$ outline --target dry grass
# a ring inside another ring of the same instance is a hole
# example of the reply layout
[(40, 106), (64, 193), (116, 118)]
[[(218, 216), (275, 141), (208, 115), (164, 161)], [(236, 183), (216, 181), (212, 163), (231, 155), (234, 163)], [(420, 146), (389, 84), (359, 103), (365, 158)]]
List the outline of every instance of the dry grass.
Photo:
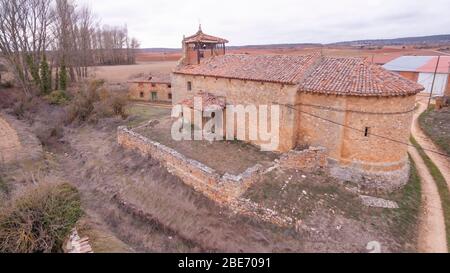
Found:
[(9, 253), (61, 252), (63, 242), (82, 214), (80, 199), (77, 190), (68, 184), (48, 184), (44, 183), (37, 186), (33, 186), (25, 190), (25, 192), (4, 205), (0, 211), (0, 252)]
[[(64, 161), (64, 170), (71, 170), (65, 175), (75, 183), (83, 194), (83, 199), (90, 211), (94, 211), (120, 239), (133, 247), (138, 252), (208, 252), (212, 251), (229, 252), (302, 252), (302, 245), (296, 236), (288, 231), (255, 221), (245, 217), (239, 217), (222, 208), (187, 186), (158, 163), (150, 158), (144, 158), (133, 152), (118, 148), (115, 135), (110, 132), (100, 132), (85, 127), (84, 130), (68, 136), (73, 152)], [(119, 200), (126, 201), (126, 205), (120, 203)]]
[(117, 238), (100, 223), (94, 219), (90, 216), (84, 216), (77, 224), (77, 230), (81, 237), (89, 237), (89, 242), (95, 254), (96, 253), (131, 253), (135, 252), (128, 246), (123, 242)]
[(450, 246), (450, 194), (449, 189), (447, 183), (440, 170), (430, 158), (423, 149), (417, 141), (411, 136), (411, 143), (415, 146), (426, 165), (435, 182), (438, 189), (444, 214), (444, 218), (446, 230), (447, 245), (448, 243)]
[(135, 76), (144, 73), (144, 74), (155, 73), (169, 73), (176, 67), (176, 62), (172, 61), (168, 61), (164, 62), (159, 62), (139, 63), (135, 65), (111, 66), (103, 66), (91, 68), (89, 73), (92, 78), (98, 79), (102, 79), (110, 83), (122, 83), (126, 82)]
[(142, 128), (135, 131), (152, 140), (163, 144), (179, 152), (187, 157), (198, 161), (212, 168), (222, 175), (226, 173), (237, 175), (241, 174), (249, 168), (253, 167), (257, 164), (268, 166), (272, 165), (273, 161), (279, 158), (278, 154), (270, 152), (262, 152), (258, 147), (239, 141), (216, 141), (212, 142), (204, 141), (177, 141), (173, 140), (171, 133), (172, 120), (167, 118), (160, 120), (160, 123), (152, 128)]
[(450, 106), (439, 111), (435, 111), (433, 107), (421, 114), (419, 118), (419, 122), (421, 127), (424, 131), (433, 141), (436, 144), (446, 153), (450, 156)]
[[(421, 199), (420, 190), (420, 181), (413, 167), (410, 183), (402, 190), (381, 196), (359, 190), (354, 185), (334, 179), (321, 172), (315, 173), (306, 173), (298, 171), (289, 171), (275, 170), (267, 175), (263, 180), (250, 188), (245, 197), (266, 207), (283, 214), (301, 220), (301, 233), (306, 241), (311, 240), (310, 244), (312, 248), (321, 241), (327, 241), (327, 247), (346, 252), (362, 252), (370, 237), (382, 243), (383, 251), (400, 252), (407, 252), (416, 251), (416, 240), (420, 203)], [(382, 197), (399, 202), (400, 209), (394, 210), (364, 207), (358, 194), (365, 194)]]
[(100, 119), (119, 116), (125, 119), (127, 116), (125, 108), (127, 104), (127, 97), (126, 93), (118, 92), (112, 92), (103, 87), (103, 82), (94, 81), (81, 87), (80, 91), (75, 93), (70, 103), (67, 108), (67, 123), (85, 123), (83, 122), (97, 123)]
[(152, 120), (157, 120), (166, 118), (171, 116), (171, 110), (164, 108), (154, 107), (147, 105), (137, 103), (129, 104), (126, 110), (129, 118), (126, 126), (135, 127), (145, 122)]

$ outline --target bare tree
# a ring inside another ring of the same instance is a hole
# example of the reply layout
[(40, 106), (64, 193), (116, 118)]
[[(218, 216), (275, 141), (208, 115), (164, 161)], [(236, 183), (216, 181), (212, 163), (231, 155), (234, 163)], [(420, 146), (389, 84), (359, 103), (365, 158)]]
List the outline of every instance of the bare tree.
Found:
[(140, 46), (136, 39), (129, 37), (127, 26), (119, 27), (113, 27), (105, 26), (101, 28), (95, 16), (87, 6), (79, 8), (74, 0), (0, 0), (0, 50), (13, 69), (14, 74), (22, 86), (25, 94), (31, 94), (34, 87), (40, 85), (40, 62), (48, 58), (43, 58), (44, 54), (48, 54), (51, 70), (55, 69), (55, 73), (49, 73), (56, 76), (55, 88), (58, 88), (59, 79), (65, 79), (68, 75), (60, 75), (67, 70), (71, 81), (75, 81), (88, 77), (88, 66), (99, 65), (117, 65), (135, 63), (136, 49)]
[(0, 49), (26, 94), (31, 94), (33, 89), (33, 85), (38, 79), (31, 80), (31, 77), (36, 77), (36, 70), (39, 66), (40, 58), (47, 48), (47, 42), (48, 28), (52, 21), (51, 0), (18, 0), (14, 1), (4, 0), (0, 0), (0, 39)]

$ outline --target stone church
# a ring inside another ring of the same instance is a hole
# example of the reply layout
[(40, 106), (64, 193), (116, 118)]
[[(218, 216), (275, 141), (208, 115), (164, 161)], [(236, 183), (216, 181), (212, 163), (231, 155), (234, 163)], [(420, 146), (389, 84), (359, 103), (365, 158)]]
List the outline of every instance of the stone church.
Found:
[[(312, 146), (326, 147), (332, 175), (341, 179), (358, 182), (369, 186), (395, 189), (406, 183), (409, 176), (409, 163), (407, 148), (415, 105), (416, 95), (425, 89), (418, 84), (369, 62), (365, 58), (323, 56), (319, 53), (304, 55), (263, 55), (227, 54), (226, 48), (227, 40), (205, 34), (201, 28), (196, 34), (183, 39), (183, 56), (172, 75), (173, 104), (178, 104), (204, 93), (223, 99), (225, 105), (264, 105), (279, 104), (281, 108), (280, 117), (281, 123), (279, 152), (286, 152), (297, 147)], [(257, 141), (252, 143), (258, 145)]]

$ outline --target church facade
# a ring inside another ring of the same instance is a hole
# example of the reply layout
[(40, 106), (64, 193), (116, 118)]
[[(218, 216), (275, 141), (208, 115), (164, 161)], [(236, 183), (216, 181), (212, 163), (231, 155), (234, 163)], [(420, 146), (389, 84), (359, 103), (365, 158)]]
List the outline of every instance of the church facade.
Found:
[[(183, 56), (172, 75), (172, 83), (173, 105), (181, 104), (205, 93), (223, 100), (225, 109), (230, 105), (280, 105), (280, 124), (278, 152), (287, 152), (297, 147), (318, 146), (326, 148), (332, 175), (344, 180), (362, 183), (368, 186), (395, 189), (405, 184), (409, 176), (409, 162), (406, 144), (409, 140), (416, 95), (423, 90), (422, 86), (360, 58), (332, 57), (319, 54), (299, 55), (261, 55), (227, 54), (225, 46), (227, 40), (205, 34), (201, 29), (194, 35), (183, 39)], [(260, 141), (249, 141), (256, 145), (261, 145)]]

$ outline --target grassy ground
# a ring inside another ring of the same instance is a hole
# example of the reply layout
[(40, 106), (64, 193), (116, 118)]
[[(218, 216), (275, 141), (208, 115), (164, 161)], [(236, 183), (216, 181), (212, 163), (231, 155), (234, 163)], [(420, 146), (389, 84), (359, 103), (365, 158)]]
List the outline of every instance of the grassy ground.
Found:
[(410, 158), (411, 164), (410, 177), (407, 185), (403, 189), (391, 194), (390, 198), (398, 203), (400, 209), (396, 210), (390, 211), (391, 216), (393, 220), (392, 221), (391, 229), (394, 235), (403, 238), (404, 242), (416, 245), (417, 244), (418, 228), (421, 205), (421, 182), (414, 162)]
[(419, 118), (419, 123), (421, 127), (424, 131), (433, 141), (436, 144), (445, 152), (450, 155), (450, 108), (443, 109), (440, 111), (435, 111), (431, 108), (424, 112)]
[(88, 237), (89, 241), (94, 253), (133, 253), (134, 251), (128, 246), (110, 233), (104, 226), (88, 216), (84, 216), (78, 223), (77, 226), (77, 230), (81, 238)]
[(243, 142), (235, 141), (216, 141), (212, 142), (204, 141), (174, 141), (171, 134), (172, 121), (169, 119), (162, 119), (159, 124), (152, 128), (146, 128), (137, 130), (137, 132), (151, 139), (176, 150), (187, 157), (198, 161), (216, 170), (221, 174), (229, 173), (234, 175), (238, 175), (244, 172), (249, 168), (254, 167), (257, 163), (266, 166), (270, 165), (280, 156), (270, 152), (262, 152), (256, 147)]
[(445, 222), (446, 228), (447, 240), (447, 244), (450, 245), (450, 192), (448, 188), (447, 184), (441, 172), (437, 166), (433, 162), (424, 151), (423, 149), (414, 138), (411, 138), (411, 141), (418, 151), (420, 155), (426, 164), (429, 171), (436, 183), (439, 193), (444, 213)]
[(0, 193), (8, 193), (9, 189), (9, 187), (7, 183), (1, 178), (3, 177), (0, 177)]
[[(386, 245), (392, 252), (416, 252), (418, 224), (421, 200), (421, 194), (420, 181), (414, 166), (412, 164), (410, 181), (406, 187), (393, 193), (377, 193), (361, 192), (361, 193), (396, 201), (400, 208), (395, 210), (389, 209), (368, 208), (363, 205), (358, 193), (354, 191), (354, 185), (337, 180), (319, 172), (313, 174), (291, 171), (276, 170), (268, 174), (263, 181), (252, 186), (245, 195), (245, 197), (266, 207), (302, 221), (306, 225), (321, 233), (317, 240), (340, 241), (356, 245), (361, 244), (369, 238), (382, 242), (386, 252)], [(333, 223), (330, 225), (326, 226), (326, 223)], [(338, 231), (332, 231), (338, 227)]]
[(127, 107), (127, 112), (131, 117), (130, 122), (127, 123), (127, 126), (135, 127), (142, 123), (152, 120), (158, 120), (170, 116), (171, 110), (169, 109), (154, 107), (144, 105), (136, 103), (133, 103)]

